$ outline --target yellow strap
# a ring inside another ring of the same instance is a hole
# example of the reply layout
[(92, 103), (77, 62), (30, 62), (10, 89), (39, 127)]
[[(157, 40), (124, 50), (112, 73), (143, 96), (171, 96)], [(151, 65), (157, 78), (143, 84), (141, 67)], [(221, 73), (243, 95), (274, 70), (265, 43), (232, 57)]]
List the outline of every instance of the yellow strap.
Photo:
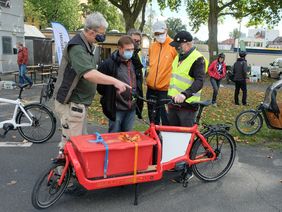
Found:
[(135, 150), (134, 165), (134, 170), (133, 183), (136, 183), (137, 179), (137, 173), (138, 159), (138, 143), (136, 142), (134, 142), (135, 146)]
[(137, 134), (132, 137), (131, 138), (128, 134), (124, 133), (121, 133), (121, 136), (119, 136), (119, 139), (125, 142), (129, 142), (131, 143), (133, 142), (135, 146), (134, 164), (133, 183), (136, 183), (137, 181), (137, 176), (138, 160), (138, 141), (142, 140), (141, 139), (139, 135)]

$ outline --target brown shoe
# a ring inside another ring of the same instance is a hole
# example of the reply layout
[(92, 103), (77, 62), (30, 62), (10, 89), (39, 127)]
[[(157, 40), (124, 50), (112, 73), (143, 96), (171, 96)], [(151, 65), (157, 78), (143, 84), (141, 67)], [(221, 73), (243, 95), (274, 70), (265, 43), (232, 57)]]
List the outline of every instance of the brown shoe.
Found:
[(33, 85), (33, 83), (32, 83), (26, 88), (30, 89), (31, 89), (31, 88)]

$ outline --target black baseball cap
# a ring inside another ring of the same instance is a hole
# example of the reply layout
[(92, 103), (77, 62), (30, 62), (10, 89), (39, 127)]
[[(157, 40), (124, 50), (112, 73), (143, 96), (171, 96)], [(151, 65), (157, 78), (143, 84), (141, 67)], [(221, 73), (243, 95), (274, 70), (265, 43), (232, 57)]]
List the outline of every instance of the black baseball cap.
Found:
[(174, 47), (178, 47), (180, 44), (181, 43), (187, 42), (191, 42), (193, 39), (192, 35), (189, 32), (185, 31), (181, 31), (179, 32), (175, 35), (174, 40), (169, 44)]

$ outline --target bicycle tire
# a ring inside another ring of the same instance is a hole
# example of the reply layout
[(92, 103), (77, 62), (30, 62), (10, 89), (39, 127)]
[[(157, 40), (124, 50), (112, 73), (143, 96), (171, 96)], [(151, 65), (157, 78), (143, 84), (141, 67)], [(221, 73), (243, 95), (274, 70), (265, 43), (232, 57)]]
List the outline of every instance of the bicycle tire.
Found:
[[(236, 154), (236, 145), (234, 140), (231, 135), (226, 132), (220, 131), (212, 131), (214, 132), (209, 132), (204, 135), (207, 141), (211, 146), (214, 150), (217, 156), (215, 160), (196, 164), (192, 165), (192, 170), (194, 174), (197, 178), (207, 182), (212, 182), (217, 180), (226, 175), (231, 168), (234, 162)], [(206, 158), (212, 156), (210, 152), (204, 148), (201, 144), (201, 140), (197, 139), (194, 144), (191, 151), (191, 159), (194, 160), (200, 156)], [(214, 170), (219, 167), (218, 171)], [(229, 156), (225, 154), (229, 153)], [(224, 148), (223, 146), (224, 143)], [(223, 152), (224, 149), (224, 153)]]
[[(31, 104), (24, 107), (24, 109), (28, 112), (26, 113), (32, 114), (32, 126), (24, 127), (18, 127), (18, 130), (21, 136), (28, 141), (35, 143), (41, 143), (45, 142), (51, 138), (54, 134), (56, 130), (56, 119), (53, 113), (45, 106), (41, 104)], [(29, 122), (25, 114), (21, 111), (17, 114), (17, 117), (16, 119), (18, 124), (25, 123)]]
[(262, 127), (263, 123), (263, 120), (262, 115), (253, 110), (247, 110), (242, 112), (236, 117), (235, 124), (236, 128), (241, 134), (246, 135), (253, 135), (257, 133)]
[[(66, 173), (65, 177), (61, 185), (59, 187), (57, 183), (61, 176), (61, 172), (65, 166), (65, 162), (60, 162), (58, 163), (53, 164), (41, 174), (34, 185), (31, 198), (32, 204), (36, 209), (45, 209), (51, 206), (60, 199), (66, 189), (71, 177), (71, 170), (69, 167)], [(39, 192), (43, 187), (44, 195), (47, 191), (47, 196), (48, 196), (47, 200), (41, 200), (41, 194), (43, 194), (43, 192)]]
[(40, 102), (41, 104), (45, 104), (48, 100), (48, 85), (46, 84), (44, 84), (41, 90), (40, 98)]

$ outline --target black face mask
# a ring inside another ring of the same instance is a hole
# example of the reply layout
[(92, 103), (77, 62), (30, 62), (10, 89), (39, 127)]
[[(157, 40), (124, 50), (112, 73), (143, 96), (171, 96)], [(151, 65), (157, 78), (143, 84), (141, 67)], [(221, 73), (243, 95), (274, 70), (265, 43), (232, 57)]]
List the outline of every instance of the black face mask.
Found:
[(106, 37), (107, 36), (103, 35), (97, 34), (95, 38), (96, 41), (99, 42), (104, 42)]

